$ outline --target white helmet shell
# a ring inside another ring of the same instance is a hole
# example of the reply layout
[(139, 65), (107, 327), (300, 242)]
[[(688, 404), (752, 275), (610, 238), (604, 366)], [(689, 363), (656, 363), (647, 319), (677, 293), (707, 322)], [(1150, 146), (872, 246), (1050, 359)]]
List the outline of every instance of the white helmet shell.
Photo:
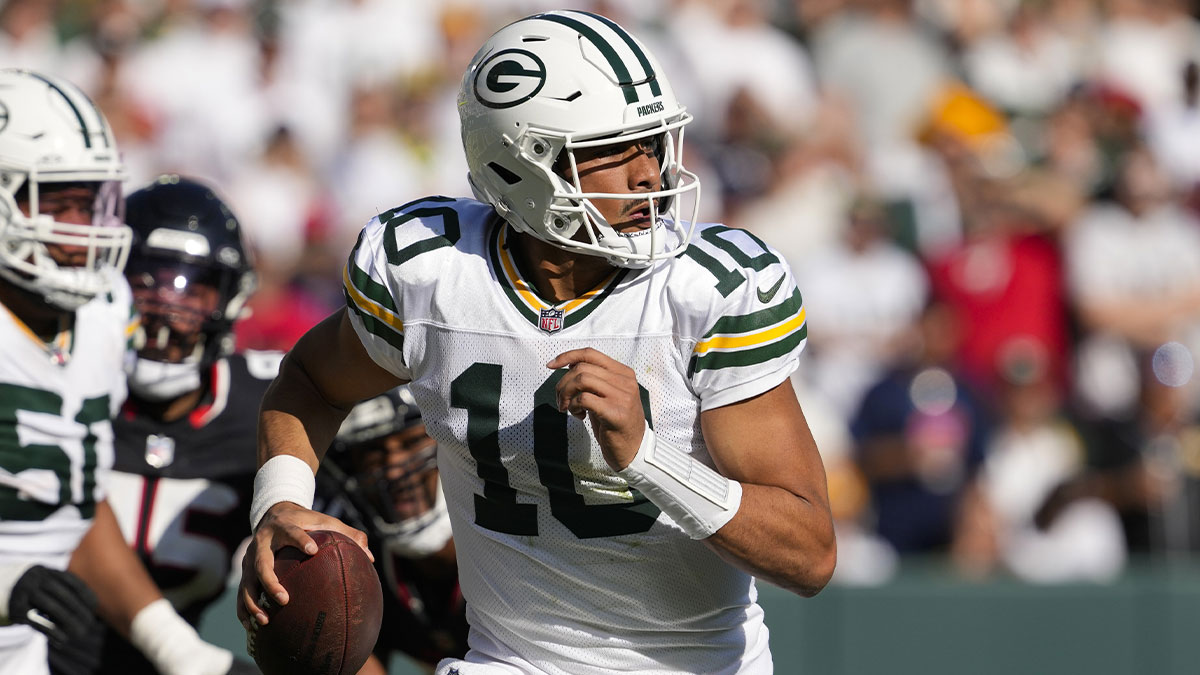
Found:
[[(121, 182), (125, 175), (110, 126), (92, 101), (75, 86), (61, 79), (24, 70), (0, 69), (0, 277), (20, 287), (43, 296), (50, 304), (72, 311), (109, 287), (124, 266), (132, 237), (131, 230), (121, 222)], [(97, 188), (92, 224), (61, 223), (40, 212), (39, 201), (47, 183), (95, 183)], [(59, 266), (47, 246), (79, 247), (86, 250), (86, 261), (80, 266)], [(28, 204), (29, 216), (18, 207), (18, 194)]]
[[(680, 104), (654, 56), (638, 40), (610, 19), (581, 11), (553, 11), (524, 18), (496, 32), (475, 55), (462, 80), (458, 99), (462, 135), (472, 188), (478, 198), (490, 204), (514, 228), (571, 251), (606, 257), (614, 266), (647, 267), (656, 259), (677, 255), (687, 246), (696, 220), (700, 185), (697, 176), (682, 167), (683, 128), (692, 118)], [(580, 187), (574, 151), (579, 148), (628, 142), (651, 137), (660, 137), (661, 189), (652, 193), (584, 193)], [(647, 200), (654, 226), (636, 233), (619, 233), (599, 214), (591, 199)]]

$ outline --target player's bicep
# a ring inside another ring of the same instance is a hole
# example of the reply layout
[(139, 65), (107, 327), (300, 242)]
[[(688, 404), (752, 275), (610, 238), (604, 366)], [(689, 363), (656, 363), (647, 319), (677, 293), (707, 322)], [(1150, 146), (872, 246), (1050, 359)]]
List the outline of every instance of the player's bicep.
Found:
[(814, 440), (790, 382), (786, 380), (762, 394), (738, 402), (704, 411), (700, 417), (705, 442), (716, 468), (725, 476), (746, 483), (779, 487), (815, 503), (828, 504), (828, 499), (824, 469)]
[(295, 345), (283, 362), (282, 369), (299, 369), (325, 401), (339, 408), (348, 409), (358, 402), (379, 394), (405, 382), (376, 363), (363, 345), (350, 321), (347, 310), (343, 308), (334, 313), (306, 333)]

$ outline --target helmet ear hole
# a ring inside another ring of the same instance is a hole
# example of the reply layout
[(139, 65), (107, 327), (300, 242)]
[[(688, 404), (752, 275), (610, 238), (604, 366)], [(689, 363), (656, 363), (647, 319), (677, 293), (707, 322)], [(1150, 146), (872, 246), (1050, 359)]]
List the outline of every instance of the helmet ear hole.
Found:
[(521, 181), (521, 177), (515, 173), (495, 162), (489, 162), (487, 166), (502, 180), (508, 185), (515, 185)]

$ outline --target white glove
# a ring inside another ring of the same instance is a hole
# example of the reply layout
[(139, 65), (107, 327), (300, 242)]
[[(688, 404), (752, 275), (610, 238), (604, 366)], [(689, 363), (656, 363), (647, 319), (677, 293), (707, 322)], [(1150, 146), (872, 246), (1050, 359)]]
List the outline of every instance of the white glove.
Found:
[(133, 620), (130, 630), (130, 640), (157, 669), (163, 675), (227, 675), (233, 662), (233, 653), (204, 641), (192, 626), (179, 615), (165, 598), (160, 598), (140, 610)]

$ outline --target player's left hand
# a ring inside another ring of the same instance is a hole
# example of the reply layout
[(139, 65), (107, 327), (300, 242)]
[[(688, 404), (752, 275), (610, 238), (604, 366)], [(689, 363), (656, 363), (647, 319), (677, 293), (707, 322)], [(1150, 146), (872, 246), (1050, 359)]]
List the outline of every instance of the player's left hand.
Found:
[(640, 446), (646, 425), (639, 387), (634, 370), (592, 347), (563, 352), (546, 365), (552, 369), (569, 368), (557, 385), (556, 398), (558, 409), (581, 419), (587, 418), (607, 462), (614, 471), (622, 470), (632, 461)]
[(27, 624), (46, 634), (51, 641), (63, 642), (82, 641), (93, 631), (98, 631), (101, 624), (95, 610), (97, 602), (95, 595), (78, 576), (66, 571), (48, 568), (41, 565), (33, 565), (24, 571), (13, 587), (7, 603), (12, 622)]

